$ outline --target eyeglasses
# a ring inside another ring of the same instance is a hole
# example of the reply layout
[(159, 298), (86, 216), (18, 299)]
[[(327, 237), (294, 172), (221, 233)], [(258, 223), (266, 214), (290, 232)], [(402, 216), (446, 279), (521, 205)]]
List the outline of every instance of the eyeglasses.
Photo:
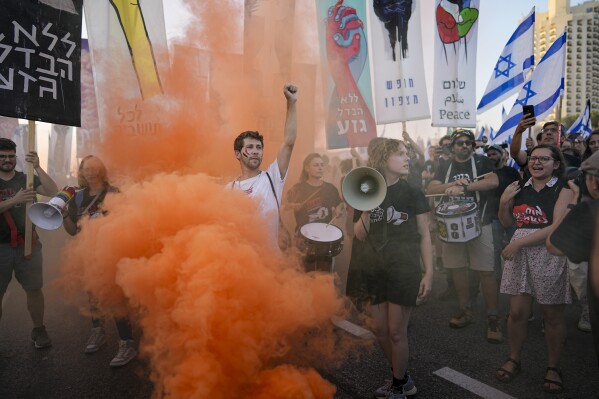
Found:
[(553, 160), (553, 158), (549, 156), (530, 156), (529, 158), (529, 162), (532, 164), (536, 163), (538, 160), (541, 164), (545, 164), (547, 163), (551, 160)]
[(5, 160), (7, 159), (12, 160), (16, 159), (16, 155), (6, 155), (0, 154), (0, 160)]
[(556, 128), (546, 128), (542, 130), (542, 133), (557, 133), (558, 131), (558, 129)]
[(462, 146), (467, 145), (465, 146), (470, 146), (472, 145), (472, 141), (468, 140), (458, 140), (457, 142), (456, 140), (454, 144), (458, 146)]

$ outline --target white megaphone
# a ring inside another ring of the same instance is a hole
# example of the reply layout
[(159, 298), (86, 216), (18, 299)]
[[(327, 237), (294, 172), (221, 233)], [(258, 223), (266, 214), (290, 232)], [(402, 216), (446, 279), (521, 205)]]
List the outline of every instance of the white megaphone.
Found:
[(368, 167), (359, 167), (350, 171), (343, 180), (342, 187), (342, 193), (346, 202), (354, 209), (362, 211), (369, 211), (379, 206), (383, 201), (386, 195), (387, 187), (385, 179), (376, 169)]
[(33, 204), (29, 210), (29, 217), (32, 223), (41, 228), (47, 230), (53, 230), (57, 229), (62, 225), (63, 221), (62, 211), (75, 194), (75, 188), (66, 186), (47, 203), (39, 202)]

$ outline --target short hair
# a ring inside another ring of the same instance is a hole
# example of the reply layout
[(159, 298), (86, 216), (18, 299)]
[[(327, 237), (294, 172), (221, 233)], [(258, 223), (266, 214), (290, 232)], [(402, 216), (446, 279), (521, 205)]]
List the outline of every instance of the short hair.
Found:
[(307, 155), (303, 162), (302, 170), (301, 173), (300, 177), (300, 181), (306, 181), (309, 177), (307, 171), (306, 173), (306, 168), (314, 158), (321, 158), (324, 162), (323, 156), (317, 153), (312, 153), (308, 155)]
[(244, 140), (247, 138), (256, 139), (254, 140), (259, 140), (262, 146), (264, 146), (264, 139), (262, 135), (257, 131), (244, 131), (237, 136), (234, 142), (234, 151), (241, 151), (244, 145)]
[(83, 158), (80, 163), (78, 170), (78, 183), (79, 187), (83, 188), (90, 187), (87, 181), (83, 175), (83, 170), (85, 163), (89, 160), (94, 159), (98, 161), (101, 166), (100, 172), (102, 180), (105, 186), (109, 185), (107, 173), (107, 170), (103, 162), (97, 157), (93, 155), (88, 155)]
[(16, 143), (13, 141), (9, 139), (5, 138), (0, 138), (0, 151), (15, 151), (16, 153)]
[(446, 140), (452, 141), (452, 139), (450, 135), (446, 135), (442, 137), (439, 140), (438, 144), (439, 146), (443, 146), (442, 142)]
[(547, 126), (554, 125), (557, 127), (559, 127), (559, 125), (557, 121), (549, 121), (545, 123), (544, 123), (542, 127), (542, 129), (545, 129)]
[(402, 145), (405, 147), (405, 143), (401, 140), (384, 138), (376, 144), (376, 145), (373, 149), (373, 155), (369, 158), (368, 165), (379, 171), (383, 175), (388, 160), (391, 155), (399, 150), (399, 146)]
[(553, 171), (552, 175), (557, 177), (560, 179), (566, 179), (566, 163), (562, 153), (556, 146), (547, 144), (539, 144), (532, 149), (530, 153), (531, 155), (536, 150), (545, 148), (550, 150), (552, 154), (553, 161), (559, 161), (560, 163), (559, 167)]

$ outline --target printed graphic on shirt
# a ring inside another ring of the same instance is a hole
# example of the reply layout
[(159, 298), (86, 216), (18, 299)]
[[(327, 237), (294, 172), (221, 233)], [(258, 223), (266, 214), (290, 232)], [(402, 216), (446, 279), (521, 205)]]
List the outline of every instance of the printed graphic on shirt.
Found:
[(467, 173), (459, 173), (461, 174), (457, 174), (452, 177), (452, 181), (455, 181), (463, 179), (467, 180), (470, 182), (471, 182), (471, 178), (469, 174)]
[(518, 228), (522, 227), (526, 225), (530, 225), (530, 227), (538, 226), (542, 226), (548, 224), (549, 222), (548, 218), (545, 212), (538, 206), (534, 207), (524, 204), (513, 207), (513, 212)]
[[(0, 200), (3, 201), (10, 199), (16, 195), (16, 191), (11, 187), (7, 187), (9, 188), (0, 189)], [(19, 207), (23, 204), (20, 203), (19, 204), (15, 204), (14, 207)]]
[[(403, 223), (408, 220), (408, 214), (404, 212), (397, 211), (393, 206), (387, 207), (387, 219), (386, 217), (387, 222), (397, 226)], [(370, 212), (370, 219), (371, 223), (375, 223), (379, 222), (383, 220), (383, 208), (378, 207)]]

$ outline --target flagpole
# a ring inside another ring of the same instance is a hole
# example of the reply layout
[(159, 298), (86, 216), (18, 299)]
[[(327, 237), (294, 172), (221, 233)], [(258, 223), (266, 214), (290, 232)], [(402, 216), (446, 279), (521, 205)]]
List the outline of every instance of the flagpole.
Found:
[(562, 132), (561, 122), (562, 116), (561, 117), (562, 111), (563, 94), (562, 96), (561, 94), (559, 99), (558, 106), (558, 112), (557, 116), (558, 128), (558, 134), (556, 138), (556, 145), (559, 149), (560, 145)]
[[(32, 252), (32, 240), (33, 228), (31, 220), (29, 218), (29, 214), (30, 208), (34, 201), (28, 201), (26, 204), (25, 233), (24, 242), (24, 256), (29, 256)], [(28, 153), (34, 151), (35, 151), (35, 121), (29, 119), (28, 124)], [(26, 185), (27, 189), (34, 189), (34, 165), (30, 162), (25, 162), (26, 174)]]

